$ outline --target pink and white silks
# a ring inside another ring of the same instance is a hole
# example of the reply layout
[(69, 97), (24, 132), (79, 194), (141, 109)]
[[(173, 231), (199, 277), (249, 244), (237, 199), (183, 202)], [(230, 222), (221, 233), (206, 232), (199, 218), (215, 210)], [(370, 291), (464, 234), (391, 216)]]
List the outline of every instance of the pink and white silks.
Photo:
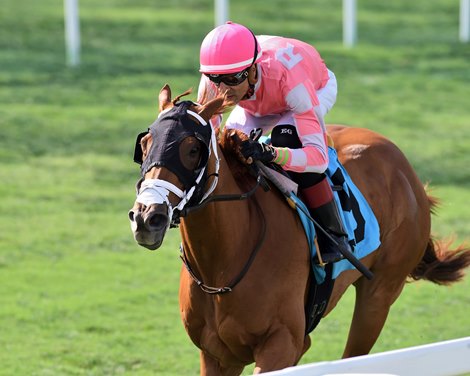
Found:
[[(302, 144), (302, 149), (278, 148), (278, 155), (282, 156), (280, 163), (284, 169), (296, 172), (310, 172), (321, 173), (325, 171), (328, 165), (328, 158), (326, 134), (324, 123), (324, 116), (333, 106), (336, 100), (337, 88), (335, 75), (328, 69), (316, 49), (308, 44), (298, 40), (274, 36), (256, 36), (261, 46), (262, 54), (257, 66), (258, 72), (258, 78), (253, 95), (249, 99), (240, 101), (230, 114), (226, 122), (225, 127), (239, 129), (248, 134), (253, 128), (262, 128), (264, 135), (277, 125), (286, 124), (294, 125)], [(199, 99), (205, 91), (210, 99), (217, 94), (217, 87), (203, 74), (199, 87)]]

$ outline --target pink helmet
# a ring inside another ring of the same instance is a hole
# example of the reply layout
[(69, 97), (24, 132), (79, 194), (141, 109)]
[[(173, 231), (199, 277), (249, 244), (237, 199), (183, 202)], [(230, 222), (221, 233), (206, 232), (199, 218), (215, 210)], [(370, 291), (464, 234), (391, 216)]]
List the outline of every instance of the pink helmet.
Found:
[(203, 40), (200, 51), (200, 72), (208, 74), (227, 74), (239, 72), (249, 67), (260, 60), (261, 56), (261, 49), (257, 40), (252, 31), (245, 26), (228, 21), (226, 24), (218, 26), (209, 33)]

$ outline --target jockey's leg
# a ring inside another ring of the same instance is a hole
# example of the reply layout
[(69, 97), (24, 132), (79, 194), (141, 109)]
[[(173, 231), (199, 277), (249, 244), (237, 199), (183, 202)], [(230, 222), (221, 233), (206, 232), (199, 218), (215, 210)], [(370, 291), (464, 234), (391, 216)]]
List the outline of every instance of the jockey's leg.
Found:
[[(341, 250), (352, 252), (348, 241), (346, 232), (330, 186), (326, 178), (325, 174), (311, 173), (301, 173), (289, 172), (290, 177), (299, 185), (300, 192), (305, 203), (308, 206), (310, 214), (329, 235), (330, 237), (326, 236), (321, 230), (317, 230), (317, 237), (322, 258), (323, 263), (328, 263), (338, 261), (343, 258)], [(295, 149), (303, 147), (293, 124), (277, 125), (272, 131), (271, 138), (273, 146), (283, 146)], [(330, 238), (334, 239), (334, 243)]]
[[(328, 233), (329, 237), (322, 231), (317, 228), (317, 238), (323, 262), (325, 264), (338, 261), (343, 258), (343, 252), (352, 251), (348, 241), (347, 233), (345, 229), (329, 183), (324, 174), (312, 174), (317, 176), (318, 182), (313, 185), (301, 189), (303, 199), (307, 206), (312, 217), (318, 221), (320, 226)], [(330, 237), (338, 244), (336, 246), (330, 238)], [(316, 262), (320, 262), (317, 258)]]

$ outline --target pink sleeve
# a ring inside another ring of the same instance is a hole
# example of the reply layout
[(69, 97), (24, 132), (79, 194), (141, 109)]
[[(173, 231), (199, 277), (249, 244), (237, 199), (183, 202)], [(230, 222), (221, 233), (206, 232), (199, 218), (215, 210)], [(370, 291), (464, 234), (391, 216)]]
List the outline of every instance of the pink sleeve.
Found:
[(287, 109), (293, 112), (295, 124), (302, 145), (302, 149), (289, 149), (279, 150), (279, 154), (288, 154), (283, 156), (284, 164), (284, 169), (299, 172), (312, 172), (321, 173), (325, 171), (328, 165), (328, 156), (326, 142), (326, 135), (321, 125), (314, 112), (314, 106), (318, 105), (318, 100), (313, 82), (309, 79), (305, 80), (305, 71), (300, 75), (295, 75), (299, 71), (292, 70), (287, 72), (283, 87), (283, 94), (286, 104)]

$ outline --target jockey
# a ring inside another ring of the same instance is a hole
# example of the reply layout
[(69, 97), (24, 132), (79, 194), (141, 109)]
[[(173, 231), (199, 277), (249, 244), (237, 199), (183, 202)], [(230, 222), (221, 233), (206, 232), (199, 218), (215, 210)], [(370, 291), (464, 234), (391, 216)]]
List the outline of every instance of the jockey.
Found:
[(328, 166), (327, 136), (323, 118), (336, 102), (337, 88), (335, 75), (326, 66), (318, 52), (310, 45), (298, 40), (274, 36), (255, 36), (251, 30), (240, 24), (228, 22), (211, 31), (203, 40), (200, 51), (200, 70), (202, 74), (198, 95), (198, 101), (210, 99), (218, 94), (226, 93), (226, 105), (236, 105), (224, 125), (228, 128), (237, 128), (247, 134), (260, 127), (264, 134), (271, 131), (271, 145), (265, 144), (251, 139), (243, 142), (240, 149), (243, 155), (265, 163), (274, 162), (286, 170), (299, 187), (300, 193), (311, 214), (339, 245), (335, 246), (321, 231), (317, 231), (323, 263), (331, 263), (344, 258), (338, 247), (351, 251), (341, 218), (325, 173)]

